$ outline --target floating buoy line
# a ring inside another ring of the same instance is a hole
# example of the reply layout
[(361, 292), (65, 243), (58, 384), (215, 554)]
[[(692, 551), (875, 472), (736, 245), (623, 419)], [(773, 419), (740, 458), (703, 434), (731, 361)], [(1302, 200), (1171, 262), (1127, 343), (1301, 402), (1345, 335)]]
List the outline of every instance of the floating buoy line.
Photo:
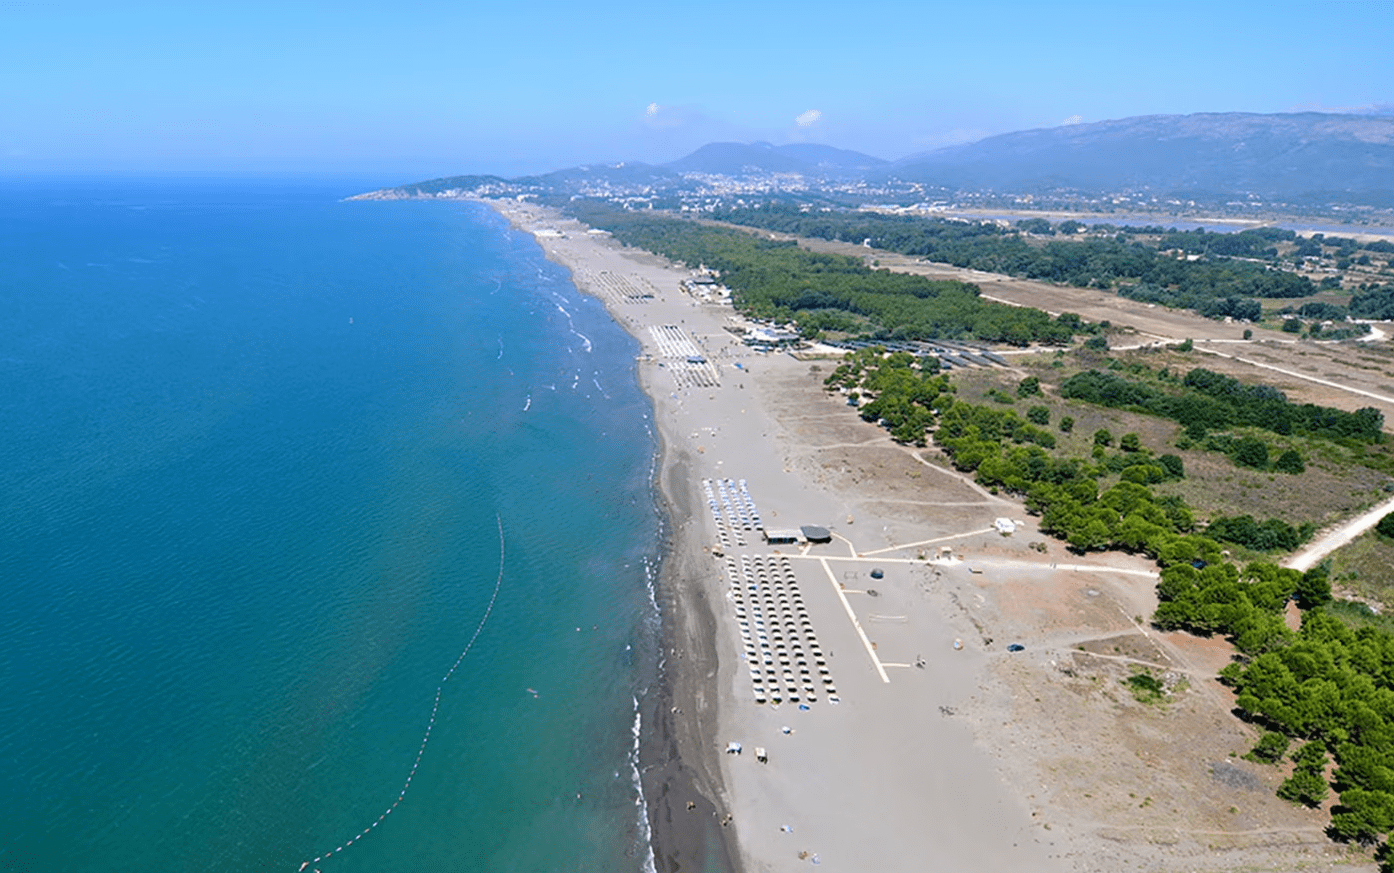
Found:
[(337, 847), (301, 864), (298, 869), (301, 873), (312, 866), (328, 860), (334, 855), (341, 853), (365, 837), (386, 820), (388, 816), (404, 799), (418, 770), (437, 717), (444, 685), (451, 679), (481, 633), (493, 610), (501, 587), (505, 560), (505, 543), (501, 517), (496, 515), (500, 550), (499, 567), (495, 585), (485, 610), (471, 637), (455, 661), (444, 675), (436, 689), (429, 719), (414, 761), (398, 795), (386, 809), (370, 824)]

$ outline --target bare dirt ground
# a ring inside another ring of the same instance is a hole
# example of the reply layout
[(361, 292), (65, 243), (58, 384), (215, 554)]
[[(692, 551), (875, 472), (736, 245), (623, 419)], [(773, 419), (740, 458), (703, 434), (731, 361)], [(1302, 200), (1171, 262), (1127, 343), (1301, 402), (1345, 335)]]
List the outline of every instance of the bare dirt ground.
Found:
[[(1045, 839), (1051, 840), (1057, 856), (1078, 871), (1156, 870), (1255, 871), (1374, 869), (1366, 855), (1330, 841), (1323, 835), (1329, 812), (1295, 807), (1274, 795), (1285, 771), (1243, 760), (1259, 732), (1231, 715), (1232, 694), (1213, 678), (1233, 652), (1224, 641), (1155, 632), (1145, 621), (1155, 607), (1154, 580), (1144, 577), (1041, 569), (1011, 572), (993, 568), (994, 559), (1026, 559), (1029, 531), (1007, 539), (988, 533), (959, 542), (985, 570), (937, 574), (929, 588), (987, 651), (987, 667), (975, 694), (941, 714), (968, 723), (979, 744), (997, 761), (1002, 778), (1028, 803)], [(791, 452), (787, 463), (855, 504), (878, 507), (879, 518), (902, 518), (906, 530), (950, 524), (957, 507), (997, 505), (1004, 516), (1024, 516), (1019, 505), (987, 494), (946, 467), (937, 452), (896, 446), (879, 430), (821, 391), (818, 375), (789, 373), (778, 386), (774, 415), (805, 450)], [(1124, 681), (1136, 671), (1148, 671), (1168, 688), (1161, 702), (1139, 702)], [(1078, 561), (1051, 539), (1046, 560)], [(1006, 652), (1008, 641), (1026, 646), (1022, 652)], [(1132, 559), (1109, 554), (1108, 560), (1121, 564)]]
[[(649, 788), (657, 825), (679, 849), (659, 852), (660, 869), (701, 868), (698, 835), (737, 836), (745, 870), (803, 869), (805, 845), (820, 850), (831, 869), (930, 869), (1291, 871), (1375, 868), (1368, 855), (1331, 842), (1324, 835), (1327, 811), (1297, 808), (1275, 797), (1282, 770), (1241, 760), (1259, 733), (1233, 716), (1231, 694), (1212, 678), (1232, 654), (1224, 642), (1156, 632), (1145, 623), (1156, 603), (1148, 562), (1120, 555), (1072, 556), (1053, 540), (1042, 555), (1027, 544), (1044, 540), (1019, 504), (997, 497), (949, 468), (936, 452), (897, 446), (838, 399), (823, 393), (817, 363), (745, 356), (745, 374), (728, 377), (721, 388), (656, 397), (671, 464), (664, 485), (721, 471), (722, 458), (741, 465), (775, 526), (811, 513), (847, 536), (819, 555), (799, 555), (811, 612), (837, 674), (843, 705), (785, 714), (752, 707), (734, 662), (719, 653), (737, 650), (717, 583), (700, 572), (700, 552), (688, 556), (693, 586), (711, 585), (709, 600), (689, 605), (696, 624), (678, 639), (677, 663), (698, 666), (676, 684), (671, 728), (687, 770)], [(1243, 344), (1245, 360), (1259, 348), (1290, 375), (1232, 358), (1209, 357), (1247, 379), (1284, 378), (1283, 389), (1337, 406), (1394, 381), (1394, 357), (1367, 347), (1298, 347)], [(1000, 296), (1053, 311), (1066, 310), (1146, 331), (1142, 340), (1196, 338), (1231, 353), (1242, 329), (1093, 292), (1003, 279)], [(883, 552), (899, 562), (874, 591), (849, 591), (872, 636), (865, 653), (839, 610), (836, 578), (816, 574), (854, 541), (846, 566)], [(778, 746), (769, 766), (712, 754), (720, 737)], [(962, 560), (931, 565), (915, 554), (920, 542), (947, 532)], [(1154, 702), (1141, 702), (1125, 682), (1139, 670), (1160, 681), (1167, 693)], [(673, 503), (689, 546), (708, 530), (700, 509)], [(621, 268), (602, 252), (578, 248), (569, 261), (576, 270)], [(981, 528), (997, 515), (1025, 521), (1011, 538)], [(680, 300), (655, 323), (685, 323), (699, 304)], [(894, 682), (877, 680), (868, 663), (894, 669)]]
[[(1274, 793), (1286, 770), (1242, 760), (1260, 732), (1232, 715), (1232, 693), (1213, 678), (1234, 653), (1225, 641), (1155, 632), (1144, 621), (1156, 607), (1152, 580), (1095, 574), (988, 573), (940, 578), (947, 594), (983, 639), (1022, 641), (1025, 652), (993, 654), (978, 692), (952, 714), (971, 723), (979, 744), (999, 760), (1003, 776), (1029, 801), (1042, 827), (1060, 834), (1062, 855), (1077, 871), (1374, 869), (1369, 854), (1326, 839), (1329, 809), (1309, 810), (1283, 802)], [(862, 257), (893, 270), (977, 283), (986, 297), (1057, 313), (1067, 311), (1123, 329), (1111, 342), (1135, 347), (1151, 366), (1203, 367), (1247, 381), (1275, 385), (1292, 399), (1351, 410), (1373, 405), (1394, 423), (1394, 350), (1384, 343), (1315, 343), (1257, 327), (1252, 341), (1241, 340), (1245, 326), (1208, 320), (1189, 312), (1142, 304), (1104, 292), (981, 273), (846, 244), (799, 240), (810, 249)], [(847, 409), (852, 431), (839, 438), (856, 445), (856, 430), (865, 428), (859, 466), (832, 452), (816, 458), (826, 485), (856, 489), (873, 480), (904, 513), (926, 512), (901, 492), (914, 487), (913, 469), (888, 463), (892, 445)], [(1215, 509), (1253, 511), (1256, 497), (1271, 514), (1281, 514), (1289, 483), (1236, 473), (1233, 466), (1196, 453), (1186, 459), (1190, 478), (1235, 477), (1232, 499)], [(1383, 480), (1328, 486), (1314, 508), (1323, 521), (1344, 517), (1381, 499)], [(1160, 702), (1139, 702), (1124, 681), (1141, 669), (1162, 680), (1168, 692)], [(1135, 417), (1106, 409), (1098, 422), (1080, 420), (1076, 433), (1102, 426), (1136, 429)], [(1155, 347), (1192, 338), (1196, 349), (1186, 354)], [(1310, 478), (1331, 478), (1317, 463)], [(1051, 541), (1051, 553), (1065, 557), (1060, 543)], [(815, 405), (816, 390), (798, 402)]]
[[(972, 721), (977, 741), (999, 759), (1004, 776), (1026, 796), (1044, 825), (1069, 835), (1065, 855), (1077, 870), (1274, 870), (1373, 869), (1369, 854), (1327, 840), (1328, 809), (1308, 810), (1283, 802), (1274, 794), (1286, 771), (1242, 760), (1259, 733), (1232, 715), (1232, 693), (1213, 678), (1234, 653), (1225, 641), (1157, 633), (1144, 623), (1157, 604), (1151, 580), (1080, 574), (987, 574), (970, 576), (949, 593), (987, 638), (1022, 640), (1027, 650), (991, 658), (981, 689), (954, 714)], [(851, 245), (801, 239), (811, 249), (874, 259), (881, 268), (977, 283), (985, 297), (1111, 323), (1136, 339), (1113, 338), (1114, 345), (1135, 345), (1153, 366), (1204, 367), (1250, 382), (1274, 385), (1295, 400), (1352, 410), (1373, 405), (1394, 423), (1394, 350), (1383, 343), (1314, 343), (1256, 327), (1252, 341), (1242, 341), (1243, 325), (1211, 321), (1189, 312), (1137, 303), (1110, 293), (981, 273)], [(1320, 516), (1341, 516), (1376, 502), (1381, 481), (1330, 492)], [(1162, 702), (1140, 703), (1123, 682), (1140, 669), (1161, 679), (1169, 692)], [(1252, 504), (1254, 494), (1281, 496), (1280, 482), (1235, 482), (1235, 507)], [(1210, 469), (1200, 455), (1187, 461), (1191, 476), (1235, 475), (1232, 467)], [(1193, 338), (1195, 352), (1152, 351), (1155, 344)]]

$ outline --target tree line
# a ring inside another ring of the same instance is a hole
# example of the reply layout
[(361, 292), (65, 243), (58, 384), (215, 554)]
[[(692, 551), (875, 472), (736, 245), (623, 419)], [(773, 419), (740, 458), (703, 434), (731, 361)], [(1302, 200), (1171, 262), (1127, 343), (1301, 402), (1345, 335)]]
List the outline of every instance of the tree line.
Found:
[[(1303, 276), (1237, 257), (1275, 257), (1274, 240), (1291, 238), (1291, 231), (1260, 229), (1235, 234), (1165, 232), (1160, 247), (1149, 246), (1128, 233), (1059, 242), (1032, 243), (1016, 228), (1004, 228), (993, 222), (859, 212), (814, 211), (789, 202), (772, 201), (758, 206), (717, 209), (712, 217), (728, 222), (801, 236), (858, 244), (867, 242), (874, 247), (962, 267), (1085, 287), (1110, 288), (1131, 299), (1190, 309), (1206, 316), (1258, 321), (1263, 311), (1258, 299), (1303, 297), (1315, 294), (1319, 288)], [(1194, 260), (1166, 253), (1173, 248), (1199, 256)], [(1026, 228), (1039, 232), (1038, 220), (1027, 220)]]
[(796, 323), (801, 334), (816, 338), (833, 331), (852, 336), (889, 340), (968, 339), (1024, 346), (1034, 343), (1064, 346), (1072, 340), (1079, 319), (1053, 319), (1043, 311), (982, 300), (977, 285), (872, 269), (855, 257), (808, 252), (791, 242), (762, 239), (748, 233), (645, 212), (627, 212), (596, 201), (578, 201), (568, 207), (571, 213), (591, 226), (606, 229), (620, 242), (657, 253), (692, 267), (704, 266), (718, 271), (738, 310), (755, 318)]
[[(1024, 496), (1028, 509), (1041, 515), (1041, 528), (1079, 550), (1112, 548), (1148, 554), (1161, 566), (1155, 626), (1203, 635), (1224, 635), (1241, 655), (1221, 672), (1221, 679), (1235, 689), (1237, 712), (1266, 731), (1247, 758), (1274, 763), (1290, 757), (1294, 770), (1277, 791), (1281, 798), (1315, 807), (1323, 802), (1333, 786), (1339, 795), (1328, 831), (1334, 839), (1373, 845), (1394, 831), (1394, 635), (1377, 625), (1353, 629), (1335, 617), (1327, 571), (1321, 566), (1304, 574), (1261, 561), (1240, 568), (1226, 560), (1217, 540), (1242, 543), (1252, 548), (1291, 550), (1312, 531), (1308, 523), (1297, 529), (1278, 519), (1258, 521), (1248, 516), (1216, 518), (1202, 532), (1187, 504), (1177, 495), (1158, 496), (1148, 485), (1184, 474), (1178, 457), (1153, 457), (1131, 433), (1118, 440), (1121, 452), (1109, 453), (1114, 437), (1105, 430), (1096, 431), (1092, 458), (1065, 458), (1052, 453), (1051, 434), (1011, 410), (960, 402), (942, 376), (918, 370), (913, 357), (869, 348), (858, 353), (825, 380), (828, 388), (893, 395), (922, 405), (925, 422), (938, 421), (933, 436), (959, 470), (974, 472), (980, 483)], [(1270, 391), (1201, 373), (1190, 386), (1196, 393), (1263, 403), (1278, 399)], [(1283, 610), (1291, 600), (1303, 611), (1299, 632), (1287, 629)], [(1023, 379), (1016, 397), (1035, 397), (1040, 386)], [(1387, 844), (1378, 849), (1383, 870), (1393, 869)], [(1101, 478), (1117, 473), (1117, 483), (1101, 488)], [(1123, 390), (1127, 387), (1104, 381), (1100, 390)], [(1334, 776), (1327, 778), (1328, 760), (1336, 761)], [(1394, 516), (1381, 523), (1394, 532)]]
[[(1301, 744), (1290, 756), (1295, 768), (1277, 791), (1282, 798), (1316, 808), (1334, 787), (1339, 794), (1327, 832), (1335, 839), (1374, 845), (1394, 831), (1394, 636), (1379, 626), (1352, 628), (1332, 614), (1329, 582), (1321, 566), (1304, 574), (1266, 564), (1251, 564), (1242, 571), (1223, 563), (1198, 569), (1184, 564), (1163, 569), (1158, 591), (1161, 602), (1153, 619), (1160, 626), (1205, 635), (1220, 634), (1230, 639), (1243, 657), (1221, 671), (1221, 678), (1236, 691), (1236, 710), (1246, 719), (1267, 730), (1254, 751), (1255, 758), (1278, 762), (1294, 740)], [(1287, 629), (1281, 614), (1290, 599), (1303, 610), (1299, 631)], [(1392, 869), (1387, 842), (1377, 852), (1382, 871)], [(1337, 766), (1329, 781), (1326, 774), (1329, 754)]]
[(1061, 385), (1061, 396), (1111, 407), (1133, 409), (1177, 421), (1186, 428), (1186, 435), (1194, 441), (1203, 438), (1208, 431), (1243, 426), (1258, 428), (1282, 435), (1294, 434), (1377, 443), (1382, 440), (1383, 413), (1370, 406), (1351, 412), (1310, 404), (1294, 404), (1278, 389), (1261, 385), (1248, 385), (1200, 367), (1190, 370), (1175, 388), (1168, 391), (1109, 372), (1090, 370), (1073, 375)]

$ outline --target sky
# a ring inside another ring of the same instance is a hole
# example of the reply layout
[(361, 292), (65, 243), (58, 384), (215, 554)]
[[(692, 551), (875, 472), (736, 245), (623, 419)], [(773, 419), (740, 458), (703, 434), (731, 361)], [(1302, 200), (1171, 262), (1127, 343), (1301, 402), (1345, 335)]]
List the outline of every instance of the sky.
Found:
[(1151, 114), (1207, 112), (1394, 111), (1394, 2), (1378, 0), (1129, 3), (974, 3), (790, 0), (442, 2), (261, 2), (85, 2), (0, 0), (0, 176), (113, 173), (299, 173), (372, 177), (389, 184), (443, 175), (485, 173), (513, 176), (591, 163), (672, 161), (711, 141), (819, 142), (891, 159), (1009, 131)]

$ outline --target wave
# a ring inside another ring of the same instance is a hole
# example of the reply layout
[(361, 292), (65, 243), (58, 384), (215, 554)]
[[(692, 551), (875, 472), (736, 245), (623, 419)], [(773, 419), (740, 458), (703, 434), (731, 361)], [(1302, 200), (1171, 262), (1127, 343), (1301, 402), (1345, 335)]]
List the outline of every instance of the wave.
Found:
[(637, 696), (633, 696), (634, 716), (632, 726), (633, 741), (629, 758), (631, 767), (632, 784), (634, 789), (638, 831), (644, 857), (642, 869), (644, 873), (656, 873), (655, 859), (652, 848), (652, 835), (646, 799), (643, 789), (639, 759), (640, 744), (642, 733), (642, 717)]

